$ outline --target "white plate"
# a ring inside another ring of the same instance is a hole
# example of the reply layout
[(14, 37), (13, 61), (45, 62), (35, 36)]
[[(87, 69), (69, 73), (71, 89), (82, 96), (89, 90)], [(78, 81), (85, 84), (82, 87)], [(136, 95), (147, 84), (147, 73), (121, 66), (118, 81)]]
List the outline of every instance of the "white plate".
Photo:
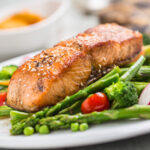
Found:
[[(32, 136), (28, 137), (22, 136), (12, 136), (9, 134), (10, 124), (8, 119), (4, 119), (6, 120), (0, 120), (0, 148), (13, 148), (18, 149), (22, 148), (24, 149), (39, 148), (43, 149), (44, 148), (58, 148), (71, 147), (87, 145), (102, 143), (118, 140), (136, 136), (141, 135), (146, 133), (150, 133), (150, 120), (130, 120), (118, 121), (110, 122), (99, 125), (95, 125), (91, 127), (87, 131), (83, 132), (78, 132), (74, 133), (68, 130), (59, 131), (55, 131), (48, 135), (42, 135), (36, 134)], [(22, 61), (24, 57), (28, 56), (32, 56), (36, 53), (32, 53), (22, 56), (0, 63), (0, 67), (10, 64), (14, 64), (19, 65)]]

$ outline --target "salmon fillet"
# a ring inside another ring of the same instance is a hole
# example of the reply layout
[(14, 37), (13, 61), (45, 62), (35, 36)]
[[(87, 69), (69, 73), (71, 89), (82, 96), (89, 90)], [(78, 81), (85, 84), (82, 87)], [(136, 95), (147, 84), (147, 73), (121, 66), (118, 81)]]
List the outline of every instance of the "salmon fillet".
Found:
[(128, 63), (137, 56), (140, 52), (142, 48), (142, 36), (139, 32), (130, 30), (115, 24), (106, 24), (102, 25), (99, 25), (93, 28), (91, 28), (80, 34), (66, 41), (63, 41), (59, 43), (52, 48), (45, 50), (19, 67), (12, 77), (8, 88), (7, 99), (7, 105), (18, 110), (30, 112), (34, 112), (39, 110), (44, 107), (54, 105), (58, 102), (62, 100), (67, 96), (73, 94), (86, 85), (89, 80), (100, 74), (108, 68), (110, 68), (115, 65), (123, 65)]

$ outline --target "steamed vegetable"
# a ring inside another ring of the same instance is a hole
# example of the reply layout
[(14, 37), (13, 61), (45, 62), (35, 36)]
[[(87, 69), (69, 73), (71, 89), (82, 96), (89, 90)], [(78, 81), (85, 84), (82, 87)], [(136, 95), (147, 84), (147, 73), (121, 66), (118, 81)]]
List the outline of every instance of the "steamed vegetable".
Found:
[(32, 127), (26, 127), (23, 132), (24, 132), (24, 135), (29, 136), (33, 134), (34, 132), (34, 128)]
[(45, 125), (51, 130), (56, 130), (64, 128), (70, 128), (71, 124), (74, 123), (78, 123), (80, 124), (85, 123), (92, 124), (101, 123), (113, 120), (127, 119), (134, 118), (139, 118), (150, 119), (150, 106), (146, 105), (147, 106), (141, 105), (135, 105), (133, 106), (128, 108), (124, 108), (116, 110), (106, 110), (102, 112), (94, 112), (89, 114), (85, 114), (67, 115), (68, 114), (57, 115), (52, 117), (48, 117), (44, 118), (39, 121), (39, 124), (43, 126), (44, 125)]
[(44, 125), (42, 126), (40, 126), (39, 131), (40, 134), (46, 134), (50, 133), (50, 131), (48, 127), (49, 126)]
[(132, 83), (136, 89), (138, 94), (139, 97), (140, 95), (144, 89), (148, 84), (148, 82), (132, 82)]
[(11, 119), (11, 123), (12, 125), (30, 116), (32, 114), (27, 113), (14, 110), (11, 108), (7, 106), (3, 105), (4, 106), (0, 106), (0, 117), (9, 117), (9, 115)]
[(123, 74), (120, 79), (120, 80), (125, 81), (130, 81), (137, 73), (143, 64), (145, 60), (145, 58), (146, 57), (142, 56), (128, 69), (128, 71)]
[(79, 127), (79, 123), (71, 123), (71, 127), (70, 127), (72, 132), (77, 132), (78, 131), (80, 126)]
[[(132, 80), (135, 81), (140, 81), (145, 82), (146, 81), (150, 81), (150, 66), (142, 66), (137, 73), (133, 78)], [(127, 70), (128, 71), (129, 68), (121, 68), (121, 70), (120, 74), (124, 74)]]
[(150, 36), (145, 34), (143, 34), (143, 44), (145, 45), (149, 45), (150, 43)]
[(88, 128), (88, 124), (86, 123), (81, 123), (80, 126), (80, 131), (86, 131)]
[[(67, 96), (64, 100), (58, 103), (54, 106), (50, 108), (46, 108), (41, 111), (35, 113), (26, 119), (23, 120), (12, 126), (12, 129), (10, 130), (11, 134), (15, 135), (20, 134), (22, 134), (25, 127), (30, 126), (35, 126), (41, 118), (46, 116), (47, 115), (52, 115), (56, 114), (66, 108), (69, 107), (77, 101), (78, 101), (83, 98), (85, 98), (90, 94), (98, 91), (99, 90), (103, 89), (108, 86), (112, 84), (113, 82), (117, 82), (119, 78), (119, 75), (117, 74), (115, 74), (107, 78), (104, 77), (100, 79), (94, 83), (90, 85), (82, 90), (78, 91), (78, 92), (71, 96)], [(111, 75), (111, 72), (110, 73)]]
[(66, 108), (59, 112), (58, 114), (73, 114), (81, 112), (81, 108), (80, 110), (81, 106), (81, 105), (83, 101), (83, 100), (80, 100), (76, 102), (69, 107)]
[(113, 109), (127, 107), (131, 106), (138, 103), (138, 94), (136, 89), (132, 83), (130, 82), (124, 81), (126, 82), (122, 81), (120, 81), (110, 86), (104, 90), (106, 94), (107, 95), (109, 100), (113, 102), (112, 103), (111, 108)]
[(10, 113), (11, 111), (13, 109), (7, 106), (0, 106), (0, 117), (9, 117), (10, 115)]
[(1, 86), (0, 84), (0, 93), (7, 92), (7, 88), (9, 87), (5, 86)]
[(5, 92), (1, 92), (0, 95), (0, 106), (2, 106), (5, 102), (7, 93)]
[(8, 88), (9, 82), (11, 77), (18, 67), (14, 65), (8, 65), (10, 66), (6, 66), (2, 67), (1, 71), (0, 72), (0, 92), (6, 92), (7, 90), (7, 86)]
[(12, 125), (17, 123), (22, 120), (25, 119), (31, 115), (28, 113), (18, 111), (14, 110), (13, 109), (10, 113), (11, 123)]
[(102, 111), (108, 109), (109, 109), (110, 103), (109, 105), (109, 101), (106, 95), (107, 94), (105, 94), (101, 92), (98, 92), (90, 96), (86, 99), (84, 101), (81, 106), (81, 109), (82, 113), (87, 114), (85, 113), (90, 113), (96, 111)]
[(150, 83), (149, 83), (142, 92), (139, 99), (139, 104), (142, 105), (150, 105)]
[(0, 72), (0, 79), (3, 80), (10, 79), (11, 77), (18, 67), (19, 66), (12, 65), (7, 66), (3, 67), (1, 71)]

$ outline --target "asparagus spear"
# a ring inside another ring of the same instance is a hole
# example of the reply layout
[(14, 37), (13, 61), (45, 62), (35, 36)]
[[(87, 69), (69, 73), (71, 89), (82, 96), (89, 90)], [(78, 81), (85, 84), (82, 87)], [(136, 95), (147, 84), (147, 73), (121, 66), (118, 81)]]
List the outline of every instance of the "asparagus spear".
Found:
[(33, 127), (37, 124), (40, 119), (40, 118), (45, 117), (45, 116), (48, 112), (48, 115), (52, 115), (59, 112), (60, 111), (65, 108), (70, 106), (77, 101), (84, 97), (86, 97), (90, 94), (102, 89), (106, 87), (107, 86), (111, 85), (113, 82), (117, 82), (119, 78), (119, 75), (117, 74), (112, 75), (112, 76), (105, 79), (102, 78), (97, 81), (94, 83), (90, 85), (84, 89), (79, 91), (75, 94), (71, 96), (67, 96), (64, 100), (54, 106), (50, 108), (46, 108), (39, 112), (35, 113), (26, 119), (23, 120), (12, 126), (12, 129), (10, 130), (11, 134), (15, 135), (24, 133), (23, 132), (23, 129), (28, 126), (32, 126)]
[[(150, 81), (150, 66), (142, 66), (139, 70), (138, 72), (132, 80), (137, 81)], [(123, 74), (127, 71), (128, 71), (129, 68), (121, 68), (120, 71), (121, 69), (120, 74), (122, 75)]]
[(137, 118), (139, 118), (150, 119), (150, 106), (146, 105), (135, 105), (133, 106), (128, 108), (124, 108), (115, 110), (108, 110), (101, 112), (95, 112), (88, 114), (66, 115), (68, 114), (53, 116), (54, 117), (49, 117), (41, 119), (39, 122), (40, 125), (47, 125), (50, 129), (51, 130), (55, 130), (63, 128), (69, 128), (71, 123), (85, 123), (85, 122), (89, 124), (100, 123), (106, 122), (107, 121), (124, 119)]
[(9, 117), (10, 115), (10, 111), (13, 109), (7, 106), (0, 106), (0, 117)]
[(84, 100), (80, 100), (76, 102), (72, 105), (71, 106), (64, 109), (57, 114), (74, 114), (80, 112), (81, 112), (81, 108), (80, 110), (81, 105)]
[(148, 82), (132, 82), (132, 83), (135, 87), (137, 91), (138, 95), (139, 97), (141, 93), (148, 84)]
[[(113, 75), (117, 73), (120, 75), (122, 74), (121, 68), (120, 68), (117, 66), (112, 69), (114, 70), (112, 70), (103, 77), (103, 79), (105, 79), (112, 76)], [(127, 71), (127, 70), (126, 69), (126, 71)]]
[(44, 108), (44, 109), (40, 111), (33, 114), (27, 118), (22, 120), (19, 122), (13, 125), (12, 124), (12, 129), (10, 130), (11, 134), (16, 135), (22, 134), (24, 129), (24, 128), (29, 126), (33, 127), (37, 124), (40, 119), (40, 118), (44, 117), (49, 108)]
[(18, 111), (14, 110), (13, 110), (10, 112), (11, 122), (12, 125), (15, 124), (20, 121), (30, 116), (30, 114), (28, 113)]
[(133, 64), (126, 73), (123, 74), (120, 78), (120, 80), (125, 81), (130, 81), (136, 74), (139, 70), (143, 64), (145, 60), (145, 58), (146, 57), (142, 56), (136, 61), (137, 62)]

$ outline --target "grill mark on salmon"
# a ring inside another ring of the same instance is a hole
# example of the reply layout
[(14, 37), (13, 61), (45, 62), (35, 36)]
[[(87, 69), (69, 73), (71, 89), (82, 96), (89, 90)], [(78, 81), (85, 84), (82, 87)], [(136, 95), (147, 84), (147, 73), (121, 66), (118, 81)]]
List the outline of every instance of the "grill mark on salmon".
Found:
[(12, 77), (8, 88), (7, 99), (7, 105), (19, 110), (30, 112), (34, 112), (39, 110), (44, 107), (54, 105), (65, 98), (65, 96), (74, 94), (76, 92), (80, 89), (87, 85), (90, 80), (94, 80), (98, 77), (105, 73), (109, 69), (116, 65), (120, 66), (128, 63), (139, 54), (142, 48), (142, 35), (138, 32), (133, 31), (115, 24), (104, 24), (87, 30), (83, 33), (78, 34), (77, 36), (65, 41), (60, 42), (52, 48), (50, 48), (42, 52), (19, 67)]

